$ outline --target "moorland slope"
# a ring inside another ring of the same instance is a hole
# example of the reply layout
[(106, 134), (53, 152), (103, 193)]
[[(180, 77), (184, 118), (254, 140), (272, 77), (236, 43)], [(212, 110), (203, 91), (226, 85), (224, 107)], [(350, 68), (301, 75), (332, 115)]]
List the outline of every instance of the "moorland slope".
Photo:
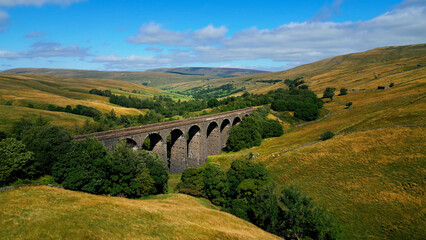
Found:
[(266, 232), (247, 222), (227, 213), (219, 211), (207, 201), (180, 194), (159, 195), (152, 199), (134, 200), (117, 197), (100, 196), (48, 187), (29, 187), (4, 192), (0, 192), (0, 239), (7, 239), (254, 239), (281, 239)]

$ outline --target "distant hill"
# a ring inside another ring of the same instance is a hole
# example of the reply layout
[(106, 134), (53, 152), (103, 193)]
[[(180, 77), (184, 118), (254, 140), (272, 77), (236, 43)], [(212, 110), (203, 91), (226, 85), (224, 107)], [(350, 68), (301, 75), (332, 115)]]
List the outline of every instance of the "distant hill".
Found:
[(266, 73), (265, 71), (231, 68), (197, 68), (190, 67), (186, 68), (168, 68), (154, 69), (146, 71), (101, 71), (87, 70), (65, 69), (35, 68), (16, 68), (3, 71), (4, 73), (25, 74), (31, 73), (34, 74), (38, 74), (50, 76), (70, 78), (87, 78), (106, 79), (121, 80), (145, 85), (153, 87), (166, 87), (170, 85), (185, 82), (189, 82), (207, 80), (215, 78), (231, 77), (251, 74)]
[(172, 84), (210, 79), (215, 77), (204, 75), (187, 75), (174, 73), (156, 72), (151, 71), (141, 72), (113, 71), (100, 71), (86, 70), (64, 69), (35, 68), (34, 68), (16, 68), (3, 71), (5, 73), (25, 74), (30, 73), (50, 76), (70, 78), (85, 78), (108, 79), (119, 80), (141, 84), (153, 87), (166, 87)]
[(53, 124), (59, 125), (71, 128), (76, 124), (82, 124), (89, 118), (68, 113), (43, 110), (47, 108), (49, 104), (64, 107), (69, 104), (74, 107), (79, 104), (95, 108), (103, 112), (109, 112), (113, 109), (118, 114), (138, 115), (146, 111), (130, 108), (125, 108), (109, 103), (109, 98), (91, 94), (88, 92), (94, 88), (105, 90), (108, 89), (116, 94), (128, 96), (129, 95), (140, 98), (149, 98), (154, 96), (168, 94), (161, 90), (133, 83), (121, 81), (104, 79), (87, 79), (83, 80), (74, 78), (63, 78), (33, 74), (20, 74), (0, 73), (0, 130), (8, 130), (11, 126), (13, 122), (27, 114), (40, 115), (51, 120)]
[(345, 87), (349, 89), (361, 89), (374, 88), (381, 84), (390, 84), (383, 81), (384, 77), (390, 74), (394, 74), (398, 72), (409, 71), (426, 65), (426, 44), (419, 44), (406, 46), (384, 47), (370, 50), (365, 52), (342, 55), (299, 66), (288, 70), (282, 71), (220, 79), (213, 79), (208, 81), (188, 83), (181, 83), (173, 85), (174, 90), (182, 91), (196, 87), (217, 87), (226, 84), (233, 84), (235, 88), (245, 87), (249, 92), (256, 93), (265, 93), (276, 88), (286, 87), (283, 80), (288, 79), (294, 79), (300, 77), (317, 93), (321, 93), (327, 87)]
[(161, 68), (146, 70), (152, 72), (159, 72), (179, 74), (186, 75), (198, 75), (211, 76), (221, 78), (240, 76), (246, 75), (250, 75), (262, 73), (267, 73), (267, 71), (256, 70), (248, 69), (233, 68), (229, 68), (197, 67), (181, 67), (179, 68)]

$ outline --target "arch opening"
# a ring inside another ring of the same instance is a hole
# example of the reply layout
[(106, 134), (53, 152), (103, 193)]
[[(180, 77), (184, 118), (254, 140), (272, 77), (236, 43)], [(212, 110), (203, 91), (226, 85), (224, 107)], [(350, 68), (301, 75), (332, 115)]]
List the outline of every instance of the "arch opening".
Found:
[(201, 155), (202, 149), (201, 151), (202, 144), (201, 146), (202, 141), (201, 134), (201, 130), (199, 126), (195, 125), (188, 130), (187, 141), (187, 146), (188, 166), (191, 167), (196, 167), (201, 166), (200, 159), (201, 161)]
[(167, 139), (167, 151), (168, 167), (171, 173), (181, 173), (186, 168), (187, 142), (186, 137), (183, 132), (179, 129), (176, 129), (172, 130)]
[(138, 147), (136, 141), (130, 138), (126, 138), (125, 141), (126, 139), (126, 145), (128, 148), (132, 148), (134, 150), (138, 150)]
[(231, 127), (231, 123), (230, 120), (226, 119), (222, 122), (220, 130), (221, 138), (221, 148), (224, 149), (226, 147), (228, 138), (229, 136), (229, 131)]
[(237, 116), (238, 117), (235, 117), (233, 121), (232, 126), (239, 124), (241, 122), (241, 118)]
[(208, 144), (207, 153), (209, 155), (213, 155), (220, 154), (222, 148), (221, 146), (222, 144), (221, 143), (220, 132), (218, 124), (216, 122), (212, 122), (208, 125), (207, 132), (207, 146)]

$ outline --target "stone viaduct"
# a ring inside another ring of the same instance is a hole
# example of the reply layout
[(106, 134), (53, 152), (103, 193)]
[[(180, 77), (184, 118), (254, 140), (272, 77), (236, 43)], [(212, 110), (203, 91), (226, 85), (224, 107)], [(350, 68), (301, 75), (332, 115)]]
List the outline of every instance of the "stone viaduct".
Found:
[(161, 156), (166, 167), (173, 173), (182, 173), (186, 168), (202, 166), (207, 160), (208, 155), (220, 154), (221, 150), (225, 147), (227, 142), (229, 129), (240, 122), (244, 116), (250, 115), (255, 109), (253, 108), (247, 108), (238, 110), (203, 116), (180, 120), (166, 122), (108, 131), (76, 136), (74, 140), (81, 141), (89, 137), (95, 137), (107, 147), (112, 147), (120, 141), (125, 140), (129, 146), (135, 150), (142, 149), (153, 151)]

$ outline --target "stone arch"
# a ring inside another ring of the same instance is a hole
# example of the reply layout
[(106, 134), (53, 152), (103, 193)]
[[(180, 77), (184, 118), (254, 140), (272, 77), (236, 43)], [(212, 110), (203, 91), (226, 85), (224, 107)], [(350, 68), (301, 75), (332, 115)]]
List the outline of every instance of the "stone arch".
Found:
[(198, 125), (194, 125), (188, 130), (187, 141), (187, 151), (188, 167), (196, 167), (201, 166), (200, 159), (201, 161), (202, 153), (202, 142), (201, 129)]
[(163, 160), (164, 161), (166, 166), (167, 166), (167, 153), (166, 144), (160, 134), (156, 133), (152, 133), (147, 136), (142, 144), (142, 149), (146, 150), (151, 151), (158, 154)]
[(213, 155), (220, 154), (222, 148), (221, 146), (220, 131), (218, 123), (213, 121), (208, 125), (207, 130), (207, 155)]
[(128, 148), (132, 148), (134, 150), (138, 150), (139, 147), (138, 146), (135, 140), (131, 138), (126, 138), (125, 141), (126, 141), (126, 145)]
[(221, 124), (220, 130), (221, 140), (221, 147), (222, 149), (226, 147), (227, 142), (229, 135), (229, 131), (231, 127), (231, 123), (229, 119), (224, 119)]
[(238, 116), (236, 116), (233, 121), (232, 126), (239, 124), (241, 122), (241, 118)]
[(187, 143), (186, 136), (181, 129), (173, 129), (170, 133), (167, 139), (167, 149), (168, 165), (171, 173), (181, 173), (187, 168), (187, 164), (186, 160), (187, 156)]

